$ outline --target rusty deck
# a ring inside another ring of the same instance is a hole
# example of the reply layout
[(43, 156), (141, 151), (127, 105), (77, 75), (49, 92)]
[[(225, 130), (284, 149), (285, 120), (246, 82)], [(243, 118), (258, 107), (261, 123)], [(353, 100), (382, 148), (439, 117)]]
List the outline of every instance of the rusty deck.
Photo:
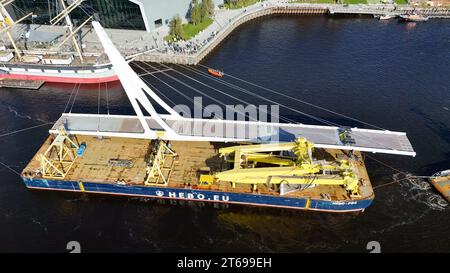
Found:
[[(77, 135), (75, 138), (78, 143), (86, 143), (86, 150), (82, 157), (77, 157), (73, 165), (64, 180), (85, 182), (85, 181), (101, 183), (116, 183), (121, 182), (130, 185), (137, 185), (144, 186), (147, 164), (145, 159), (151, 146), (151, 141), (143, 139), (117, 138), (100, 138), (89, 136)], [(218, 156), (218, 148), (233, 145), (233, 143), (218, 143), (201, 141), (197, 142), (189, 141), (171, 141), (171, 147), (177, 154), (167, 188), (195, 188), (228, 192), (249, 193), (253, 192), (251, 185), (239, 184), (234, 188), (227, 182), (218, 182), (208, 186), (198, 186), (199, 173), (203, 171), (222, 171), (230, 168), (230, 164)], [(318, 186), (300, 191), (293, 192), (285, 195), (291, 197), (300, 197), (323, 198), (324, 193), (333, 200), (354, 200), (349, 197), (345, 189), (339, 186), (318, 185)], [(354, 155), (358, 158), (355, 171), (361, 182), (360, 189), (362, 200), (374, 195), (361, 153), (354, 151)], [(25, 176), (40, 178), (38, 171), (41, 167), (37, 154), (43, 154), (52, 141), (51, 135), (41, 147), (22, 173)], [(319, 159), (342, 158), (346, 156), (342, 150), (316, 149), (313, 156)], [(258, 194), (279, 195), (279, 193), (271, 190), (262, 183), (257, 192)], [(128, 166), (117, 166), (110, 164), (111, 160), (126, 160), (132, 163)]]

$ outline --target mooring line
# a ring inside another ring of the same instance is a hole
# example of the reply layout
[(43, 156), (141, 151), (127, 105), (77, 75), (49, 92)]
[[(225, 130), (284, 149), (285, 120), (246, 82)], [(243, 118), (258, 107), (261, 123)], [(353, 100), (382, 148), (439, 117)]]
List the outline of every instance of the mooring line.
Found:
[(18, 175), (20, 178), (20, 173), (13, 169), (11, 167), (0, 161), (0, 164), (4, 166), (6, 168)]
[(49, 122), (47, 123), (42, 124), (34, 126), (33, 126), (26, 128), (21, 129), (14, 131), (6, 133), (0, 135), (0, 137), (4, 137), (6, 136), (13, 135), (13, 134), (25, 131), (37, 128), (52, 124), (55, 122)]

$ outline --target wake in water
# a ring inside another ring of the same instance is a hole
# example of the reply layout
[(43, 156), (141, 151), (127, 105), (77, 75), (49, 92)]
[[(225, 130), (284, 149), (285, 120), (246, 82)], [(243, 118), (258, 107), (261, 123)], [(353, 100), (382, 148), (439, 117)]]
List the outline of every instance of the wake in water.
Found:
[(450, 206), (448, 203), (440, 194), (435, 192), (435, 190), (432, 186), (426, 179), (422, 178), (417, 178), (412, 174), (406, 173), (397, 173), (393, 175), (394, 181), (399, 181), (406, 198), (424, 204), (428, 207), (435, 210), (443, 210)]
[(27, 115), (23, 115), (19, 114), (19, 112), (12, 107), (10, 106), (8, 106), (8, 108), (9, 112), (14, 114), (17, 117), (23, 119), (27, 119), (32, 120), (31, 116)]
[(9, 113), (11, 113), (16, 117), (22, 119), (30, 120), (34, 121), (38, 121), (44, 123), (46, 123), (51, 122), (37, 117), (33, 117), (25, 113), (22, 113), (20, 112), (10, 104), (5, 102), (0, 102), (0, 107), (5, 108), (7, 109)]

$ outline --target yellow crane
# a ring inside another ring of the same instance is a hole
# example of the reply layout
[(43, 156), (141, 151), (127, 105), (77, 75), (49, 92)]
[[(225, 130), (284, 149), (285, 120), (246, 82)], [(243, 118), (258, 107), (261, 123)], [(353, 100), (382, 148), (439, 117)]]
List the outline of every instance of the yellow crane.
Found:
[[(252, 184), (255, 191), (259, 184), (265, 184), (269, 186), (280, 184), (284, 182), (291, 184), (326, 185), (330, 185), (343, 186), (349, 192), (351, 197), (359, 197), (359, 183), (358, 179), (354, 174), (352, 164), (349, 160), (341, 160), (337, 162), (315, 162), (312, 157), (314, 145), (313, 143), (304, 138), (298, 138), (294, 142), (266, 144), (246, 145), (227, 147), (219, 150), (220, 156), (227, 157), (234, 153), (234, 168), (230, 170), (219, 172), (209, 176), (204, 175), (200, 178), (200, 182), (205, 181), (210, 182), (215, 180), (231, 182), (234, 188), (238, 184)], [(281, 151), (289, 151), (293, 154), (291, 157), (281, 155)], [(268, 167), (257, 167), (262, 163), (272, 165)]]

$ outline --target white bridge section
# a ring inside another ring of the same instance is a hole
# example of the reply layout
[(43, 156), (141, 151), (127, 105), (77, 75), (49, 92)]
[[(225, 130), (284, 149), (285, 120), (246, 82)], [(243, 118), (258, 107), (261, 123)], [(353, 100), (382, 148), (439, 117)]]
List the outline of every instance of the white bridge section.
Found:
[[(339, 140), (338, 127), (275, 123), (205, 119), (191, 119), (174, 117), (170, 115), (160, 115), (161, 119), (176, 133), (171, 135), (160, 134), (160, 138), (170, 140), (201, 141), (234, 142), (250, 142), (255, 143), (284, 142), (292, 141), (299, 137), (304, 137), (313, 142), (315, 147), (322, 148), (353, 150), (368, 152), (415, 156), (415, 153), (405, 133), (398, 132), (352, 128), (349, 134), (356, 142), (351, 145), (345, 145)], [(68, 133), (73, 134), (111, 137), (144, 138), (153, 139), (146, 134), (137, 116), (119, 115), (75, 114), (65, 113), (54, 125), (50, 131), (52, 133), (57, 133), (60, 126), (65, 126)], [(153, 131), (166, 132), (153, 117), (145, 117), (146, 125)]]
[[(299, 137), (304, 137), (313, 142), (317, 148), (327, 148), (415, 156), (415, 153), (405, 133), (397, 132), (352, 128), (347, 134), (353, 141), (344, 143), (340, 141), (338, 127), (259, 122), (210, 119), (199, 119), (183, 118), (168, 105), (147, 86), (132, 69), (117, 50), (99, 22), (92, 22), (94, 28), (109, 58), (136, 113), (136, 116), (111, 115), (79, 114), (64, 113), (60, 119), (55, 123), (50, 132), (57, 133), (60, 126), (64, 126), (68, 134), (88, 135), (106, 137), (117, 137), (151, 139), (161, 138), (167, 140), (201, 141), (263, 143), (292, 141)], [(161, 115), (156, 112), (147, 95), (164, 108), (169, 114)], [(141, 106), (151, 115), (145, 117), (142, 111)]]

